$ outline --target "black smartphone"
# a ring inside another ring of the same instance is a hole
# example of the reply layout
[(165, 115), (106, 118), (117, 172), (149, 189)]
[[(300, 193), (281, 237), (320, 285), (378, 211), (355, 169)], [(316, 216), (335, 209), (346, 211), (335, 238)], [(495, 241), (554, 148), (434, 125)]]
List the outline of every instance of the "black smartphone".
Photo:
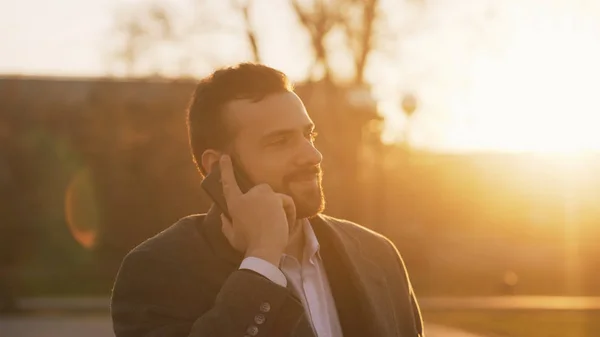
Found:
[[(223, 191), (223, 188), (221, 178), (221, 172), (219, 163), (217, 161), (209, 174), (204, 179), (201, 184), (202, 187), (215, 204), (229, 220), (232, 220), (228, 210), (227, 205)], [(254, 185), (250, 179), (240, 167), (233, 162), (232, 164), (235, 177), (238, 185), (243, 194), (244, 193), (248, 192)]]

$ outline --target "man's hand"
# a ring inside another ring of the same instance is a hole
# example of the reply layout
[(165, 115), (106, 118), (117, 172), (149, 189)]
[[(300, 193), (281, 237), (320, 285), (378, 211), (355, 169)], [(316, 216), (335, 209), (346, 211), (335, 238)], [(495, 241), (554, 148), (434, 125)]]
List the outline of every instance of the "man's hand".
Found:
[(296, 212), (294, 203), (290, 196), (274, 192), (268, 184), (260, 184), (253, 187), (245, 194), (241, 192), (234, 175), (231, 159), (228, 155), (223, 155), (220, 160), (223, 190), (232, 222), (222, 215), (223, 233), (233, 247), (239, 251), (244, 252), (246, 257), (251, 256), (259, 258), (278, 266), (281, 257), (288, 243), (290, 225), (296, 221)]

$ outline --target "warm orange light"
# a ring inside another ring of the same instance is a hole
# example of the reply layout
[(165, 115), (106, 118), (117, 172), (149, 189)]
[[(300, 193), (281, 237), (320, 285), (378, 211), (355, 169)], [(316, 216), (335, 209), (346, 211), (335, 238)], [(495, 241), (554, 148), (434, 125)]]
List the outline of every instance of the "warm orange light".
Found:
[(90, 249), (96, 245), (99, 225), (98, 211), (93, 188), (91, 174), (88, 169), (82, 169), (74, 175), (66, 190), (65, 203), (65, 216), (67, 224), (74, 239), (85, 248)]
[(600, 151), (600, 133), (598, 129), (600, 122), (600, 102), (597, 91), (600, 86), (600, 45), (595, 28), (582, 16), (578, 17), (551, 15), (547, 13), (542, 17), (531, 16), (531, 21), (521, 22), (510, 37), (505, 39), (505, 47), (494, 52), (488, 51), (480, 53), (475, 57), (467, 74), (468, 82), (464, 96), (456, 98), (450, 108), (454, 114), (465, 117), (464, 129), (454, 135), (454, 142), (464, 147), (485, 150), (529, 151), (548, 153), (575, 153)]

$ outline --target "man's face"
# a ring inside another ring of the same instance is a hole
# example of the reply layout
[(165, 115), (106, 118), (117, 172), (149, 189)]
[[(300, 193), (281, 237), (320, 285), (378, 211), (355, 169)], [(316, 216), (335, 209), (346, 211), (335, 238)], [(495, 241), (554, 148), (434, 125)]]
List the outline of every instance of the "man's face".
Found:
[(289, 195), (293, 199), (296, 206), (297, 218), (312, 217), (324, 209), (324, 199), (321, 184), (322, 176), (320, 166), (322, 155), (314, 146), (314, 126), (298, 96), (291, 92), (271, 94), (258, 102), (247, 100), (237, 100), (228, 104), (226, 108), (227, 123), (235, 130), (236, 137), (234, 141), (235, 155), (245, 171), (255, 183), (267, 183), (277, 192)]

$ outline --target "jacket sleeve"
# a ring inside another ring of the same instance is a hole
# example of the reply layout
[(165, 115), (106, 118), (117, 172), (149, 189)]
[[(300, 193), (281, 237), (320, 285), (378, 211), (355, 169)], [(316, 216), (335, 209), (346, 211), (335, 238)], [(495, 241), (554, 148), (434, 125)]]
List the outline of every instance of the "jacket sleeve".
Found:
[[(278, 285), (258, 274), (247, 270), (236, 270), (225, 281), (213, 303), (196, 303), (199, 310), (191, 310), (185, 306), (190, 302), (187, 292), (192, 287), (203, 288), (204, 284), (190, 284), (190, 277), (175, 268), (173, 263), (162, 261), (143, 251), (134, 251), (126, 256), (117, 275), (111, 299), (111, 312), (115, 337), (163, 337), (254, 336), (258, 337), (291, 336), (294, 329), (304, 315), (303, 307), (291, 294), (289, 290)], [(201, 312), (198, 318), (190, 312)]]

